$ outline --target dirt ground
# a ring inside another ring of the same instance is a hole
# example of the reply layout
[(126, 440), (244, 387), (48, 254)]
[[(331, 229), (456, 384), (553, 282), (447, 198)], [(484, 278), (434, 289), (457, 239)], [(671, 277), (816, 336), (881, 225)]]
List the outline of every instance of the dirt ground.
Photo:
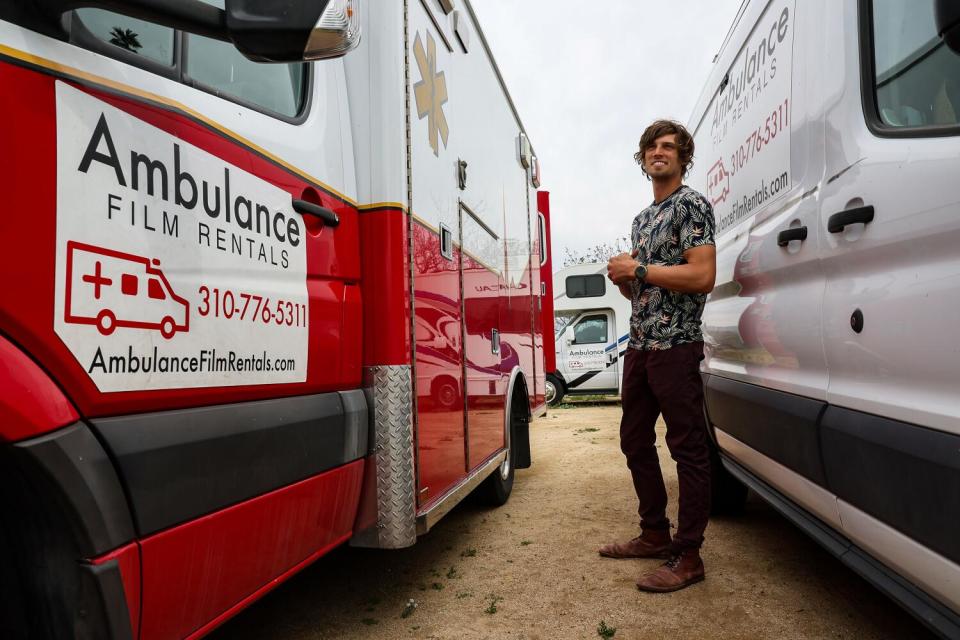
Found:
[[(644, 594), (634, 587), (636, 576), (656, 566), (656, 560), (616, 560), (600, 558), (595, 549), (606, 541), (632, 538), (637, 530), (636, 501), (618, 443), (619, 404), (558, 409), (531, 425), (534, 466), (518, 473), (511, 500), (494, 511), (465, 502), (454, 510), (414, 547), (399, 552), (340, 548), (297, 576), (214, 633), (212, 638), (272, 640), (418, 638), (426, 639), (507, 638), (535, 640), (609, 637), (623, 639), (695, 638), (700, 639), (932, 639), (924, 627), (828, 554), (753, 494), (744, 514), (734, 519), (712, 519), (703, 552), (707, 575), (705, 582), (672, 594)], [(663, 444), (661, 458), (675, 519), (677, 483), (674, 466)]]

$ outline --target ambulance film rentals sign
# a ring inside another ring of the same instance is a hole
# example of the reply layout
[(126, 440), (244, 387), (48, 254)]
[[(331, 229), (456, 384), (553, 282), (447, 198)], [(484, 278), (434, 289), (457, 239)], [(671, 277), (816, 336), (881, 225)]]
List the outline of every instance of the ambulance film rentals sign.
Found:
[(103, 392), (305, 382), (308, 347), (305, 228), (293, 209), (290, 194), (192, 145), (59, 81), (57, 85), (57, 242), (55, 330), (96, 385)]
[(761, 207), (785, 195), (790, 189), (791, 70), (794, 28), (794, 3), (790, 0), (776, 0), (769, 5), (729, 70), (724, 88), (714, 99), (700, 126), (697, 143), (698, 179), (694, 182), (701, 188), (706, 184), (705, 193), (713, 205), (718, 235), (730, 231), (754, 216)]

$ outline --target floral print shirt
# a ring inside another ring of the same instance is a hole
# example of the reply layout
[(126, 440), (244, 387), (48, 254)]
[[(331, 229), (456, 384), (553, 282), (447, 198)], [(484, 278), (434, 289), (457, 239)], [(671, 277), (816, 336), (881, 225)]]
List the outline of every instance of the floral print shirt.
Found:
[[(690, 248), (714, 244), (715, 223), (712, 206), (704, 196), (684, 184), (660, 203), (654, 203), (637, 215), (633, 221), (631, 237), (633, 248), (638, 250), (637, 260), (642, 264), (672, 266), (686, 263), (682, 254)], [(634, 280), (632, 284), (632, 311), (629, 347), (641, 350), (664, 350), (683, 343), (702, 341), (701, 318), (707, 294), (692, 294), (676, 292)]]

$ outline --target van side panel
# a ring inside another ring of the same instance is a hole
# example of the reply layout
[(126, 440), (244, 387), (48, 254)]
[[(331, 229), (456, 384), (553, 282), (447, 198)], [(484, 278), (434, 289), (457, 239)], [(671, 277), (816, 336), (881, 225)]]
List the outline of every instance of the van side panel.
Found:
[(350, 536), (363, 473), (363, 461), (348, 465), (142, 540), (144, 580), (141, 639), (147, 640), (188, 637), (201, 630), (210, 631), (209, 621), (221, 621), (267, 591), (279, 585), (295, 569), (315, 559)]

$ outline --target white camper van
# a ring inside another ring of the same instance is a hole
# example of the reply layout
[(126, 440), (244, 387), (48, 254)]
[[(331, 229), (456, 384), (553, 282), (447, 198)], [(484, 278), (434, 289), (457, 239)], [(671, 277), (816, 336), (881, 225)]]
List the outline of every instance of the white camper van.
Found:
[(552, 406), (559, 404), (566, 395), (620, 394), (622, 378), (622, 357), (628, 341), (631, 304), (607, 278), (606, 263), (590, 263), (570, 266), (554, 274), (554, 299), (556, 362), (556, 371), (548, 372), (546, 387), (548, 403)]
[(717, 221), (717, 282), (704, 311), (706, 411), (719, 458), (715, 505), (734, 508), (746, 493), (729, 475), (749, 486), (846, 563), (944, 637), (960, 638), (960, 363), (956, 334), (960, 317), (960, 4), (954, 0), (746, 1), (741, 8), (690, 120), (698, 156), (688, 184), (711, 198)]

